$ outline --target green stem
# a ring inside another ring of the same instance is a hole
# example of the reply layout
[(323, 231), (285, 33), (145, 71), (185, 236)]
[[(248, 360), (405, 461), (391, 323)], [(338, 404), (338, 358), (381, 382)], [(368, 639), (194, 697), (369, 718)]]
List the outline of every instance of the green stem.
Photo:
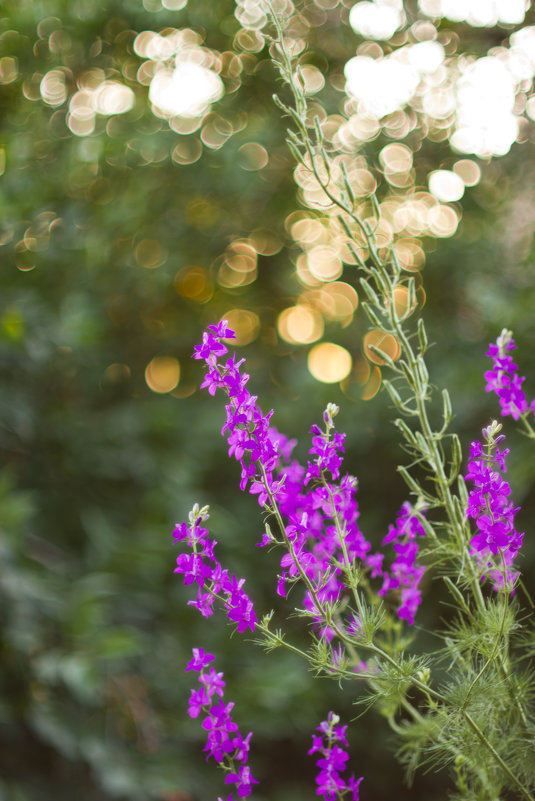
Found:
[(490, 752), (503, 771), (511, 780), (527, 801), (535, 801), (535, 800), (528, 790), (512, 772), (508, 766), (486, 737), (480, 728), (471, 716), (465, 709), (462, 713), (468, 724), (476, 734), (480, 740)]

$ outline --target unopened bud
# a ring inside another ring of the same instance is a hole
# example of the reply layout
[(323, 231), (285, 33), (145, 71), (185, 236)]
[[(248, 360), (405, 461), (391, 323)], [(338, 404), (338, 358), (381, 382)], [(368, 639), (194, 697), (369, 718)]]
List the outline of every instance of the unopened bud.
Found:
[(326, 408), (323, 414), (324, 421), (327, 425), (332, 426), (332, 421), (334, 417), (338, 414), (340, 410), (339, 406), (333, 403), (328, 403)]
[(428, 668), (424, 668), (420, 670), (419, 670), (416, 675), (420, 682), (426, 685), (427, 685), (431, 674), (430, 673), (430, 669)]
[(482, 429), (482, 434), (485, 441), (490, 442), (496, 442), (496, 436), (499, 434), (503, 427), (502, 424), (495, 420), (493, 420), (490, 425)]
[(200, 508), (199, 504), (195, 503), (193, 507), (189, 513), (189, 520), (192, 525), (198, 520), (205, 520), (209, 518), (209, 510), (210, 508), (208, 504)]

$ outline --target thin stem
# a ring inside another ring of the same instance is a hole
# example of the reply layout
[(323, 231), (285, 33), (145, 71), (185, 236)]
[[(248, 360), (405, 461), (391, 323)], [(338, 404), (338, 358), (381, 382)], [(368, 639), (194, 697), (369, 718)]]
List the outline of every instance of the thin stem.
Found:
[(529, 801), (535, 801), (534, 797), (530, 793), (528, 789), (515, 776), (499, 754), (488, 740), (480, 728), (471, 716), (465, 709), (462, 713), (468, 724), (476, 734), (481, 741), (493, 756), (496, 761), (504, 772), (511, 780), (523, 796)]

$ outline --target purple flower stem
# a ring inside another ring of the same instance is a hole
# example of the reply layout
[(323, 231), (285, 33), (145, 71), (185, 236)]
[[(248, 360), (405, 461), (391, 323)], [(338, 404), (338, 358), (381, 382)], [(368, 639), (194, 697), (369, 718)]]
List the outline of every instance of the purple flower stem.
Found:
[(496, 342), (490, 344), (486, 355), (493, 359), (493, 367), (483, 375), (487, 383), (485, 388), (486, 392), (494, 392), (498, 397), (500, 404), (502, 416), (511, 415), (514, 420), (521, 420), (527, 436), (535, 440), (535, 430), (529, 420), (535, 412), (535, 399), (529, 403), (522, 387), (526, 377), (518, 375), (518, 366), (508, 353), (516, 348), (511, 330), (503, 329)]

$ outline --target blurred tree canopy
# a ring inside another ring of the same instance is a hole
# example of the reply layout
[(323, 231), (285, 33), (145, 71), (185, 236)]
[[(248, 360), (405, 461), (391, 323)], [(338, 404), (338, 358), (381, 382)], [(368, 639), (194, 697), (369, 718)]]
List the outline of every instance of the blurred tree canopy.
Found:
[[(295, 166), (285, 142), (286, 123), (271, 100), (282, 88), (270, 60), (263, 2), (223, 0), (7, 0), (0, 11), (1, 183), (0, 408), (0, 577), (1, 615), (0, 800), (192, 801), (222, 793), (219, 773), (203, 761), (201, 730), (184, 716), (189, 683), (183, 669), (193, 645), (216, 651), (243, 730), (255, 729), (254, 765), (262, 781), (257, 798), (300, 801), (313, 793), (313, 767), (306, 755), (311, 731), (330, 707), (349, 719), (358, 712), (345, 689), (314, 682), (301, 664), (284, 654), (266, 655), (228, 635), (220, 620), (201, 621), (173, 574), (172, 527), (196, 502), (211, 504), (213, 528), (226, 562), (247, 578), (260, 611), (272, 606), (276, 561), (256, 548), (263, 527), (255, 500), (240, 495), (220, 437), (222, 405), (199, 391), (199, 368), (189, 357), (205, 325), (226, 315), (237, 332), (254, 389), (280, 429), (299, 438), (303, 457), (308, 429), (331, 399), (341, 405), (340, 428), (348, 432), (348, 469), (359, 477), (362, 526), (378, 542), (406, 494), (394, 468), (401, 455), (381, 385), (381, 367), (366, 348), (366, 325), (358, 307), (357, 270), (327, 205)], [(535, 393), (534, 271), (535, 17), (528, 4), (472, 3), (452, 18), (437, 1), (370, 3), (332, 0), (280, 1), (316, 116), (361, 193), (363, 214), (375, 188), (385, 220), (381, 233), (419, 280), (419, 301), (433, 337), (433, 381), (452, 390), (458, 430), (467, 444), (497, 410), (482, 390), (485, 346), (505, 326), (515, 331), (520, 365)], [(388, 743), (381, 721), (370, 716), (354, 726), (354, 770), (366, 772), (365, 798), (408, 797), (399, 769), (383, 770)], [(511, 432), (515, 499), (523, 505), (524, 529), (534, 511), (535, 465), (524, 440)], [(428, 584), (422, 623), (431, 635), (444, 613)], [(423, 776), (410, 795), (442, 798), (441, 777)], [(465, 108), (486, 92), (492, 99), (471, 118)], [(505, 124), (498, 132), (488, 108), (496, 108)], [(535, 548), (528, 543), (525, 566), (533, 566)], [(407, 82), (393, 85), (391, 68)]]

